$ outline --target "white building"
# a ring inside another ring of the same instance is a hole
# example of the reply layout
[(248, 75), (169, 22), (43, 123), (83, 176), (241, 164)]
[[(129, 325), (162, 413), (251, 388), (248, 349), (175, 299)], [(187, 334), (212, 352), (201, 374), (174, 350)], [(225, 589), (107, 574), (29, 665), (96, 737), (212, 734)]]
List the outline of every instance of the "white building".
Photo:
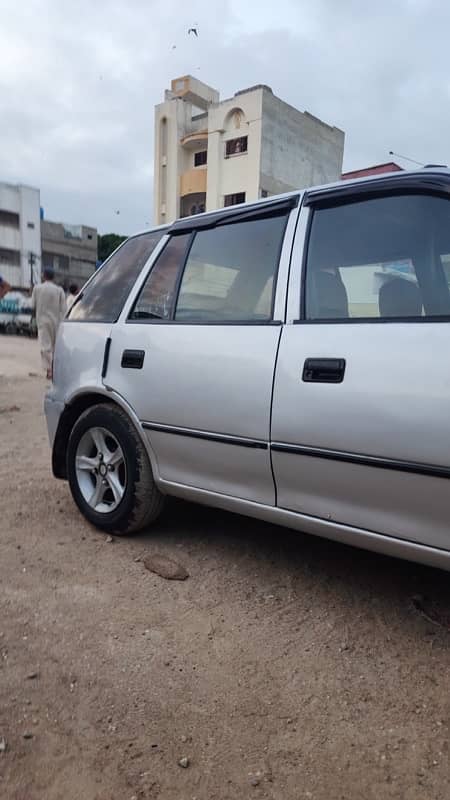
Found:
[(26, 186), (0, 183), (0, 275), (14, 288), (28, 288), (40, 280), (41, 268), (40, 196), (39, 189)]
[(165, 92), (165, 101), (155, 107), (154, 214), (156, 224), (171, 222), (177, 217), (247, 201), (254, 201), (261, 197), (340, 179), (342, 168), (344, 132), (323, 122), (307, 112), (301, 112), (276, 97), (268, 86), (259, 85), (238, 92), (231, 98), (221, 101), (216, 90), (188, 75), (172, 81), (171, 90)]

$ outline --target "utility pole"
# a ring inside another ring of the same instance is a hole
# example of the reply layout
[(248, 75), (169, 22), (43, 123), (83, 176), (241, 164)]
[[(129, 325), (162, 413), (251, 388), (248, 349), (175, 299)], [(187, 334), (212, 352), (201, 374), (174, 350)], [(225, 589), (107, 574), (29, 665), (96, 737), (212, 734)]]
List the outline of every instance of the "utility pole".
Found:
[(32, 252), (30, 252), (29, 255), (28, 259), (28, 263), (30, 268), (30, 288), (33, 289), (35, 281), (34, 280), (34, 267), (37, 260), (37, 256)]

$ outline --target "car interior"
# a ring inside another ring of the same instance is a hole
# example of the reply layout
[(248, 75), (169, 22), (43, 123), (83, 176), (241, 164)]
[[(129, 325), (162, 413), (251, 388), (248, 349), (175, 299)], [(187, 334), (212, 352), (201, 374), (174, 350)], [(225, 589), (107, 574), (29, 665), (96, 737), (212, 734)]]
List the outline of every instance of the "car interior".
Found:
[(427, 195), (411, 195), (386, 197), (319, 209), (315, 212), (311, 229), (307, 266), (306, 297), (306, 315), (310, 319), (383, 318), (407, 318), (450, 315), (449, 268), (447, 255), (450, 249), (450, 205), (448, 199)]

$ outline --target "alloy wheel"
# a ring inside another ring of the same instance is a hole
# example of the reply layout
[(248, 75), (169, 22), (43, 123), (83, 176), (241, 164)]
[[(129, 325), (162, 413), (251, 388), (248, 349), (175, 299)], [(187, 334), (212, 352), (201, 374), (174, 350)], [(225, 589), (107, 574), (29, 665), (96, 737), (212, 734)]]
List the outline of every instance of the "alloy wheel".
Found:
[(99, 513), (109, 513), (115, 510), (123, 498), (126, 488), (127, 475), (125, 459), (121, 446), (115, 436), (105, 428), (99, 427), (94, 427), (87, 430), (81, 438), (76, 449), (75, 466), (75, 472), (79, 488), (84, 499), (92, 509)]

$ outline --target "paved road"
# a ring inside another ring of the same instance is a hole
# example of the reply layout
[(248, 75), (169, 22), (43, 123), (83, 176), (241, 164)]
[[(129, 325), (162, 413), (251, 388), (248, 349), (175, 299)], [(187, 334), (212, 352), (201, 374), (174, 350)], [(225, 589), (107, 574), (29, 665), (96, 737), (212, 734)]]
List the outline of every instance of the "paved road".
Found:
[[(65, 484), (52, 479), (42, 406), (45, 383), (41, 377), (36, 342), (0, 337), (0, 797), (4, 800), (239, 800), (248, 798), (278, 800), (378, 800), (387, 798), (445, 800), (450, 796), (449, 758), (450, 638), (450, 575), (199, 507), (173, 502), (154, 529), (128, 539), (108, 539), (81, 520)], [(186, 567), (191, 576), (184, 582), (169, 582), (147, 571), (139, 557), (154, 553), (170, 556)], [(430, 599), (443, 624), (433, 624), (413, 605), (416, 594)], [(190, 760), (187, 769), (177, 764), (184, 756)]]

